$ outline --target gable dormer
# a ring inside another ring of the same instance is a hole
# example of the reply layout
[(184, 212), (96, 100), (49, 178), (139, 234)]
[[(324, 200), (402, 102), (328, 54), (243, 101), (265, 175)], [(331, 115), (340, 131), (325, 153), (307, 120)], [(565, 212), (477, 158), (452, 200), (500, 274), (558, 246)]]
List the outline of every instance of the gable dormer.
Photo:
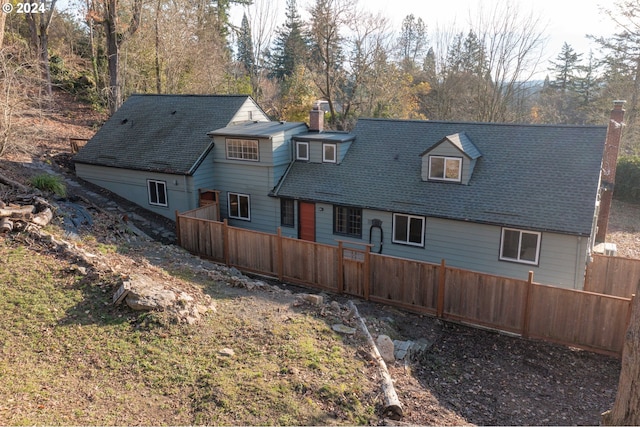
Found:
[(447, 136), (433, 146), (422, 153), (422, 170), (421, 175), (423, 181), (444, 182), (458, 183), (468, 185), (472, 175), (477, 159), (482, 155), (467, 135), (463, 132)]

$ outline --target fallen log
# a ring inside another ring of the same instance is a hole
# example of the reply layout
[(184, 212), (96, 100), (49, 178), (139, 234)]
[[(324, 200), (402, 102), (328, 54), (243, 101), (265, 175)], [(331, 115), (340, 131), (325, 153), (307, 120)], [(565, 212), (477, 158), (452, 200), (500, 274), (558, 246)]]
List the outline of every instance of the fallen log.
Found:
[(45, 210), (34, 215), (31, 221), (33, 223), (40, 226), (44, 226), (48, 224), (52, 219), (53, 217), (53, 213), (50, 208), (46, 208)]
[(0, 221), (0, 233), (4, 233), (9, 232), (13, 230), (13, 222), (6, 218), (1, 218)]
[(4, 208), (0, 208), (0, 217), (22, 217), (27, 216), (31, 214), (35, 211), (35, 205), (26, 205), (24, 206), (19, 206), (15, 207), (9, 206), (5, 206)]
[(384, 398), (383, 417), (387, 417), (393, 420), (400, 420), (403, 416), (403, 409), (393, 385), (392, 379), (389, 373), (385, 362), (380, 354), (374, 341), (368, 330), (364, 321), (360, 316), (358, 310), (352, 300), (348, 304), (358, 322), (359, 327), (363, 332), (372, 350), (372, 356), (379, 366), (382, 378), (382, 382), (381, 386)]
[(28, 192), (29, 188), (20, 183), (5, 176), (1, 174), (0, 175), (0, 183), (2, 183), (8, 185), (17, 189), (23, 192)]

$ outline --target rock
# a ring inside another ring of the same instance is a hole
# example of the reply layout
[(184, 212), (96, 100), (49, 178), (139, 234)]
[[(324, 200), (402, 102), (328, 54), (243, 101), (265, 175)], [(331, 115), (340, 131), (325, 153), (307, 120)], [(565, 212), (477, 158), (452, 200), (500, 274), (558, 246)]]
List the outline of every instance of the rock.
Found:
[(229, 348), (224, 348), (220, 350), (219, 350), (218, 354), (225, 357), (233, 357), (235, 354), (234, 350)]
[(337, 311), (341, 310), (341, 305), (337, 301), (333, 301), (330, 303), (330, 307), (333, 309)]
[(349, 327), (343, 324), (334, 324), (333, 326), (332, 324), (332, 329), (336, 332), (344, 334), (351, 335), (355, 334), (356, 330), (355, 328)]
[(151, 310), (163, 311), (175, 304), (177, 300), (176, 293), (166, 289), (160, 284), (155, 283), (152, 279), (146, 276), (137, 276), (127, 283), (129, 283), (128, 293), (125, 300), (128, 306), (134, 310), (140, 310), (153, 311)]
[(312, 305), (319, 306), (323, 304), (323, 298), (321, 295), (309, 294), (301, 294), (300, 296), (304, 301), (309, 303)]
[(390, 363), (394, 362), (395, 360), (394, 348), (394, 344), (390, 337), (386, 335), (379, 335), (376, 341), (376, 345), (381, 356), (385, 362)]

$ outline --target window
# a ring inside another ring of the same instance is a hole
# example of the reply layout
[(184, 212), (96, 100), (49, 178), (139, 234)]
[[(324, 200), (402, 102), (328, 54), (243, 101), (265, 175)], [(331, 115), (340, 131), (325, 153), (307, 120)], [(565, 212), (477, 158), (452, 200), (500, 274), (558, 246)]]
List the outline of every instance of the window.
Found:
[(309, 159), (309, 143), (307, 142), (296, 142), (296, 160), (304, 160), (308, 161)]
[(500, 260), (511, 261), (537, 265), (539, 260), (540, 244), (541, 233), (537, 232), (525, 231), (515, 229), (503, 228), (502, 233), (500, 255)]
[(323, 162), (333, 163), (337, 163), (337, 154), (336, 156), (337, 149), (337, 145), (335, 144), (330, 144), (326, 143), (324, 144), (323, 145)]
[(294, 199), (280, 199), (281, 226), (293, 227), (295, 223), (294, 210)]
[(250, 221), (250, 197), (247, 195), (232, 193), (228, 193), (228, 214), (229, 218), (233, 218), (238, 219)]
[(341, 206), (334, 206), (334, 233), (339, 234), (357, 237), (362, 237), (362, 210), (359, 208), (353, 208)]
[(429, 179), (436, 180), (459, 182), (461, 181), (462, 160), (460, 158), (436, 156), (430, 156), (429, 171)]
[(257, 161), (259, 160), (258, 140), (233, 139), (226, 139), (226, 151), (228, 159), (238, 160)]
[(153, 180), (148, 180), (149, 204), (157, 206), (168, 206), (167, 199), (166, 182)]
[(401, 214), (393, 214), (393, 243), (405, 244), (424, 247), (424, 235), (425, 219), (424, 217)]

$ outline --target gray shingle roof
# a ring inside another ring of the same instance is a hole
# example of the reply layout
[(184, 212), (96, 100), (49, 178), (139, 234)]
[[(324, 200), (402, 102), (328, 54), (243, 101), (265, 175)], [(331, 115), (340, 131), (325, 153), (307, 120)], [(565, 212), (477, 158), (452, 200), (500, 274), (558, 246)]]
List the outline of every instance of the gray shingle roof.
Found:
[(202, 155), (210, 149), (212, 141), (206, 134), (210, 131), (227, 126), (239, 109), (250, 98), (246, 96), (167, 95), (132, 95), (126, 101), (79, 152), (75, 158), (75, 162), (130, 169), (156, 171), (180, 174), (188, 174), (192, 173)]
[[(590, 235), (606, 132), (605, 126), (571, 126), (471, 123), (361, 119), (354, 130), (356, 138), (341, 164), (295, 163), (277, 192), (278, 196), (388, 211), (580, 235)], [(447, 136), (464, 132), (481, 153), (468, 185), (422, 181), (420, 154)]]

